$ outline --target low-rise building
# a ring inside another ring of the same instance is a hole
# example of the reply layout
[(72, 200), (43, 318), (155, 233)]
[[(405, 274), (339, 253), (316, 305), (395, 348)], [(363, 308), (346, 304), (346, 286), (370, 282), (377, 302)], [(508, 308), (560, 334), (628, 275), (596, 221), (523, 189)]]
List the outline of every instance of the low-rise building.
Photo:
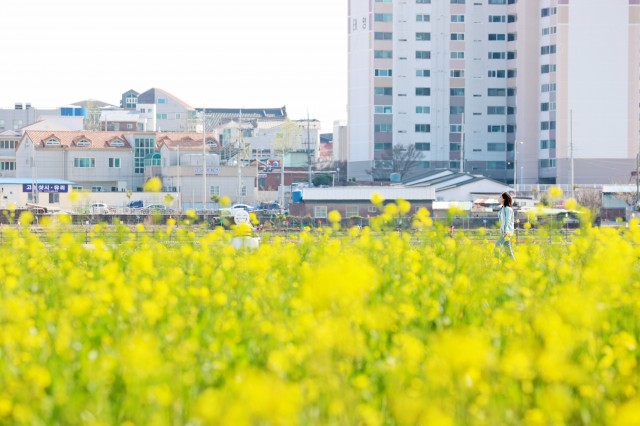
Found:
[(413, 215), (421, 208), (431, 209), (436, 196), (435, 189), (431, 187), (415, 187), (411, 188), (403, 186), (350, 186), (346, 187), (316, 188), (302, 188), (298, 191), (293, 191), (293, 201), (289, 206), (289, 210), (292, 215), (302, 217), (310, 217), (316, 219), (327, 219), (328, 213), (333, 210), (337, 210), (346, 219), (357, 217), (371, 217), (379, 215), (381, 211), (379, 207), (373, 204), (372, 197), (376, 193), (383, 197), (386, 203), (404, 200), (411, 203), (411, 208), (407, 215)]

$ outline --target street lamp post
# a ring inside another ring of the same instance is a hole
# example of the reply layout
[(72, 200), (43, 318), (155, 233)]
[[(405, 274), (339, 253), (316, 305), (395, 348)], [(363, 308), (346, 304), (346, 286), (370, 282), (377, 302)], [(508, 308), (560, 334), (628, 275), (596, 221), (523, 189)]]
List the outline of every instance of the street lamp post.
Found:
[[(522, 141), (518, 142), (514, 142), (514, 198), (517, 194), (517, 159), (518, 155), (517, 154), (517, 150), (518, 144), (522, 145), (525, 143)], [(524, 176), (521, 177), (523, 184), (524, 182)], [(522, 173), (521, 173), (523, 176), (523, 165), (521, 168)]]

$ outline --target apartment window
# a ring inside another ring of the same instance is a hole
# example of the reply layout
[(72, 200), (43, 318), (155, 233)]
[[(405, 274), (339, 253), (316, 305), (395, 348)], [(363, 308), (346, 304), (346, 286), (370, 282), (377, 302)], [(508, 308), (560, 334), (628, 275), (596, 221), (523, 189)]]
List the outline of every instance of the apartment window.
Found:
[(487, 132), (490, 133), (504, 133), (505, 131), (506, 130), (504, 125), (488, 125), (487, 128)]
[(321, 219), (326, 219), (327, 217), (327, 206), (315, 206), (314, 209), (314, 218)]
[(507, 41), (516, 41), (517, 39), (517, 34), (515, 33), (508, 33), (507, 36)]
[(430, 88), (426, 87), (417, 87), (415, 90), (416, 97), (417, 96), (430, 96)]
[(430, 51), (416, 51), (415, 56), (416, 59), (430, 59)]
[(450, 70), (450, 77), (453, 78), (462, 78), (465, 76), (464, 71), (465, 70)]
[(488, 0), (488, 4), (491, 5), (501, 5), (506, 4), (506, 0)]
[(543, 93), (550, 92), (555, 92), (556, 90), (556, 83), (551, 83), (549, 84), (544, 84), (541, 86), (541, 90)]
[(15, 149), (16, 143), (16, 141), (8, 140), (3, 140), (1, 141), (0, 142), (0, 149)]
[(517, 58), (517, 52), (513, 51), (508, 51), (507, 54), (507, 58), (508, 60), (512, 60)]
[(556, 121), (542, 121), (540, 126), (540, 130), (552, 130), (556, 129)]
[(557, 8), (555, 7), (548, 7), (550, 8), (545, 8), (541, 9), (541, 17), (545, 17), (550, 16), (557, 14)]
[(453, 59), (464, 59), (464, 52), (462, 51), (453, 51), (451, 52), (450, 53), (450, 58)]
[(417, 32), (416, 35), (416, 41), (427, 41), (431, 40), (431, 34), (428, 32)]
[(377, 95), (391, 96), (393, 92), (393, 91), (392, 87), (375, 87), (374, 90), (374, 94)]
[(393, 58), (392, 57), (392, 51), (388, 50), (375, 50), (374, 53), (374, 58), (389, 59)]
[(502, 170), (506, 169), (506, 162), (504, 161), (488, 161), (487, 164), (487, 169), (490, 170)]
[(210, 186), (209, 196), (220, 196), (220, 186)]
[(506, 107), (502, 106), (488, 106), (487, 109), (487, 114), (490, 115), (505, 115), (506, 109)]
[(392, 150), (392, 143), (390, 142), (386, 143), (375, 143), (374, 146), (374, 150), (377, 151), (388, 151)]
[(175, 113), (175, 119), (178, 120), (182, 118), (182, 114), (180, 113)]
[(419, 22), (430, 22), (430, 15), (426, 14), (417, 14), (416, 17), (416, 21)]
[(417, 70), (416, 71), (416, 76), (419, 77), (430, 77), (430, 70), (428, 69), (419, 69)]
[(516, 94), (516, 89), (514, 88), (507, 88), (507, 96), (515, 96)]
[(461, 151), (461, 143), (455, 142), (451, 143), (450, 142), (449, 150), (453, 152), (457, 152)]
[(430, 114), (430, 107), (428, 106), (416, 106), (416, 114)]
[(451, 33), (450, 36), (451, 41), (463, 41), (464, 39), (464, 33)]
[(375, 32), (374, 35), (374, 39), (377, 40), (392, 40), (393, 37), (392, 32)]
[(545, 65), (541, 65), (541, 74), (544, 74), (552, 72), (556, 72), (556, 64), (547, 64)]
[(23, 125), (23, 120), (17, 119), (15, 120), (13, 120), (13, 129), (16, 130), (22, 127)]
[(552, 27), (547, 27), (543, 28), (542, 33), (543, 37), (545, 35), (549, 35), (556, 34), (557, 32), (557, 27), (555, 26), (550, 26)]
[(556, 52), (556, 45), (548, 45), (544, 46), (541, 46), (541, 55), (555, 54)]
[(418, 133), (430, 133), (430, 125), (428, 124), (415, 124), (415, 132)]
[(388, 105), (376, 105), (374, 108), (375, 114), (392, 114), (392, 106)]
[(463, 106), (451, 106), (450, 109), (450, 114), (454, 115), (457, 114), (463, 114), (465, 111)]
[(488, 20), (488, 22), (493, 23), (502, 23), (506, 22), (506, 16), (504, 15), (489, 15)]
[(464, 22), (464, 15), (451, 15), (451, 22)]
[(385, 169), (389, 170), (393, 168), (393, 166), (392, 161), (388, 160), (375, 160), (374, 163), (374, 168), (379, 169)]
[(390, 124), (376, 124), (374, 127), (374, 132), (379, 133), (388, 133), (392, 132), (392, 125)]
[(511, 69), (507, 71), (507, 78), (515, 78), (517, 75), (517, 70), (513, 69)]
[(416, 163), (416, 167), (419, 168), (427, 169), (431, 167), (430, 165), (430, 161), (420, 161)]
[(490, 96), (505, 96), (506, 92), (507, 91), (503, 88), (489, 88), (488, 91), (487, 95)]
[(465, 94), (465, 89), (463, 88), (450, 88), (450, 96), (464, 96)]
[(375, 2), (388, 3), (392, 3), (392, 0), (375, 0)]
[(491, 41), (505, 41), (506, 39), (506, 35), (501, 33), (499, 34), (494, 33), (488, 35), (488, 40)]
[(554, 139), (550, 139), (548, 140), (541, 140), (540, 143), (540, 148), (543, 149), (555, 149), (556, 147), (556, 140)]
[(540, 161), (539, 159), (540, 168), (555, 168), (556, 166), (556, 159), (541, 159)]
[(504, 143), (488, 143), (487, 146), (487, 151), (492, 152), (505, 152), (506, 150), (506, 144)]
[(393, 18), (392, 14), (379, 13), (375, 13), (377, 14), (374, 14), (374, 20), (377, 22), (392, 22)]
[(506, 71), (504, 70), (489, 70), (488, 73), (488, 77), (491, 78), (505, 78), (506, 76)]
[(415, 149), (418, 151), (430, 151), (430, 143), (420, 142), (416, 143), (415, 144)]
[(416, 4), (430, 4), (431, 2), (431, 0), (416, 0)]
[(247, 187), (246, 185), (242, 185), (241, 189), (241, 193), (240, 195), (244, 197), (245, 196), (247, 196)]
[(157, 103), (158, 104), (166, 104), (166, 100), (167, 102), (166, 98), (158, 98)]
[(450, 125), (450, 133), (462, 133), (463, 131), (463, 126), (460, 124), (452, 124), (454, 125)]
[(507, 16), (507, 22), (509, 23), (513, 23), (517, 22), (517, 15), (516, 15), (511, 14)]
[(492, 51), (488, 52), (488, 59), (505, 59), (506, 57), (506, 53), (504, 52), (490, 52)]
[(546, 111), (555, 111), (556, 109), (556, 103), (554, 102), (544, 102), (546, 103), (541, 103), (541, 111), (545, 112)]
[(74, 158), (74, 167), (77, 168), (95, 168), (95, 158)]
[(51, 138), (45, 142), (45, 145), (50, 146), (55, 146), (60, 145), (60, 140), (53, 138)]
[(157, 113), (156, 118), (159, 120), (167, 120), (168, 118), (168, 114), (164, 113)]
[(16, 162), (14, 161), (1, 161), (0, 164), (0, 170), (4, 171), (5, 170), (9, 171), (10, 170), (15, 170), (16, 168)]
[(108, 161), (108, 167), (111, 168), (121, 168), (121, 159), (119, 158), (109, 158)]
[(450, 0), (450, 3), (453, 4), (465, 4), (465, 0)]
[(374, 76), (377, 77), (391, 77), (392, 75), (392, 69), (375, 69), (374, 72)]
[(5, 120), (0, 120), (0, 129), (5, 129)]
[(507, 114), (510, 115), (514, 115), (516, 111), (516, 108), (514, 107), (507, 107)]

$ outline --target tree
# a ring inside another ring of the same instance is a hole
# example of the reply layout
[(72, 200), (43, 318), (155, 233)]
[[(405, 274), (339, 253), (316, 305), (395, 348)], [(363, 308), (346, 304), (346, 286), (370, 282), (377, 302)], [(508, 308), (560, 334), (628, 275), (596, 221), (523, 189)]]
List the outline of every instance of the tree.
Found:
[(575, 188), (575, 197), (577, 202), (581, 205), (589, 209), (594, 217), (599, 214), (602, 206), (602, 193), (600, 189), (596, 188)]
[(333, 182), (334, 186), (344, 186), (348, 184), (347, 175), (347, 161), (333, 161), (319, 170), (321, 171), (327, 171), (335, 174), (335, 178)]
[(390, 152), (388, 150), (377, 163), (383, 165), (378, 167), (374, 166), (371, 170), (366, 170), (366, 173), (370, 174), (374, 180), (390, 180), (390, 173), (399, 173), (401, 179), (407, 176), (410, 171), (415, 168), (421, 156), (421, 152), (415, 149), (415, 145), (395, 145)]
[(333, 177), (331, 175), (327, 174), (318, 174), (313, 178), (312, 182), (315, 187), (322, 186), (327, 186), (331, 185), (333, 181)]

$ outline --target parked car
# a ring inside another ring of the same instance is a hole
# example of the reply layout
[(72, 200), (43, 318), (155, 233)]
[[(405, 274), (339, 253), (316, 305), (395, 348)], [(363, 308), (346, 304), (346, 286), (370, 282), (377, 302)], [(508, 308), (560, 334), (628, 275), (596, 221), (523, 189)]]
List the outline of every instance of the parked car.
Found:
[(93, 203), (91, 206), (91, 213), (94, 214), (108, 214), (109, 212), (109, 207), (104, 203)]
[(159, 213), (163, 213), (167, 211), (167, 207), (165, 205), (161, 204), (151, 204), (146, 207), (147, 210), (151, 212)]
[(248, 212), (256, 210), (256, 208), (247, 204), (236, 203), (238, 204), (234, 204), (229, 208), (234, 209), (240, 209), (244, 210)]
[(133, 200), (135, 201), (130, 201), (127, 205), (127, 207), (132, 208), (142, 208), (143, 206), (143, 201), (141, 200)]

